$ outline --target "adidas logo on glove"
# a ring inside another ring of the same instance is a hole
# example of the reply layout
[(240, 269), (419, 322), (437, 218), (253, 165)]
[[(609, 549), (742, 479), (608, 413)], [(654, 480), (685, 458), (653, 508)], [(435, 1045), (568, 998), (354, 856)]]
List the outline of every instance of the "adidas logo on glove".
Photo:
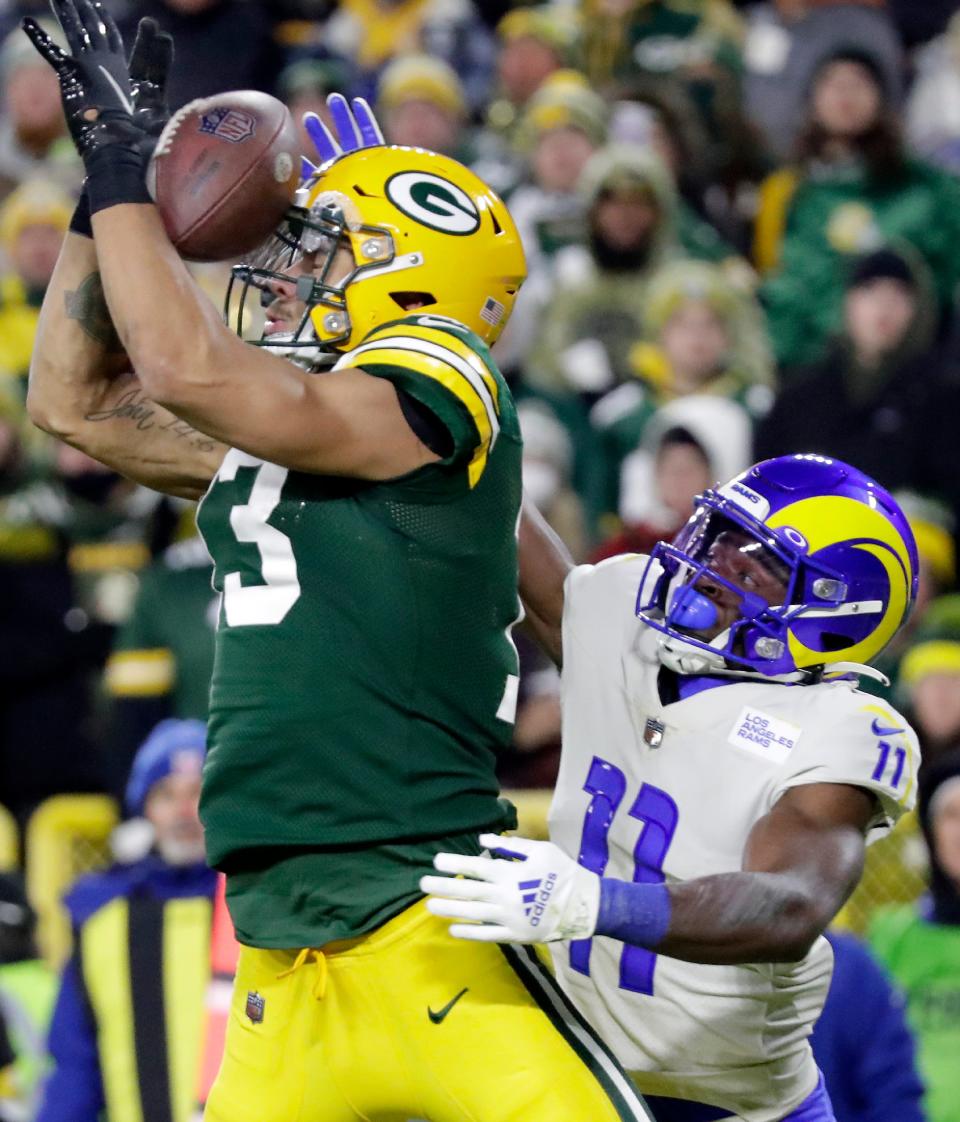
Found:
[(557, 873), (551, 872), (544, 880), (538, 879), (519, 882), (518, 887), (523, 894), (524, 912), (528, 918), (530, 925), (534, 927), (538, 926), (543, 913), (556, 886), (557, 880)]

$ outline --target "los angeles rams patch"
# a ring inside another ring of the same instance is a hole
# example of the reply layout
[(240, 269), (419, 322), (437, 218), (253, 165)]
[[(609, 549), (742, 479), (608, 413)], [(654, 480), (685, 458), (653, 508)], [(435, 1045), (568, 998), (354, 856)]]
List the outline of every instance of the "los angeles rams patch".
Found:
[(786, 721), (771, 716), (751, 707), (743, 707), (728, 738), (728, 743), (736, 747), (742, 748), (772, 763), (779, 764), (785, 762), (800, 736), (801, 728)]

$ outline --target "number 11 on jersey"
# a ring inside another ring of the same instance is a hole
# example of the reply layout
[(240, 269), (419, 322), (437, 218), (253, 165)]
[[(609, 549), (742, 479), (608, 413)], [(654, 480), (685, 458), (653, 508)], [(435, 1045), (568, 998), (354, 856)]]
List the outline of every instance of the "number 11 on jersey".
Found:
[[(592, 796), (586, 811), (578, 861), (586, 868), (602, 877), (609, 861), (608, 834), (626, 792), (627, 782), (624, 773), (612, 764), (595, 755), (582, 790)], [(634, 849), (634, 883), (663, 883), (662, 866), (677, 827), (678, 809), (673, 799), (660, 788), (643, 783), (627, 814), (643, 824)], [(624, 945), (620, 958), (619, 986), (633, 992), (652, 994), (656, 957), (655, 952), (639, 947)], [(572, 940), (569, 949), (571, 968), (589, 976), (592, 939)]]

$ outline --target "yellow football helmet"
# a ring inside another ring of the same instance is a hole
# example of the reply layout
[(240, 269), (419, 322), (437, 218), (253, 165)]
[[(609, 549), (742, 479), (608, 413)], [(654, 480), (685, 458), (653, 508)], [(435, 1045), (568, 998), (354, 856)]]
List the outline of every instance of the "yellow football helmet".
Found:
[[(294, 331), (263, 337), (261, 345), (326, 352), (344, 353), (357, 345), (371, 330), (416, 308), (457, 320), (493, 344), (506, 323), (527, 270), (523, 248), (513, 220), (501, 199), (470, 170), (451, 158), (415, 148), (379, 145), (346, 153), (319, 168), (300, 189), (295, 206), (270, 244), (248, 263), (234, 268), (234, 277), (244, 285), (240, 308), (251, 285), (269, 298), (281, 281), (294, 285), (302, 316)], [(346, 275), (329, 276), (343, 271), (342, 261), (332, 268), (342, 246), (351, 257)]]

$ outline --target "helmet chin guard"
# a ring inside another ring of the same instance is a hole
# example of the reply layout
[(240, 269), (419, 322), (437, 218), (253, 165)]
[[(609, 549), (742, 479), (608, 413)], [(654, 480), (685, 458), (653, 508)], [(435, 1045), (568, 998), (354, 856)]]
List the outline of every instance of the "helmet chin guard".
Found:
[[(699, 496), (694, 514), (672, 543), (656, 544), (642, 578), (636, 606), (637, 617), (662, 634), (660, 657), (663, 664), (682, 674), (713, 673), (796, 680), (841, 663), (858, 665), (875, 657), (904, 621), (915, 598), (918, 566), (915, 542), (905, 517), (890, 495), (869, 478), (848, 465), (821, 456), (795, 455), (762, 462), (723, 486)], [(748, 587), (749, 575), (734, 584), (716, 562), (715, 551), (725, 539), (775, 576), (782, 591), (781, 603), (771, 603)], [(710, 635), (720, 617), (711, 590), (736, 606), (734, 621), (718, 635)]]

